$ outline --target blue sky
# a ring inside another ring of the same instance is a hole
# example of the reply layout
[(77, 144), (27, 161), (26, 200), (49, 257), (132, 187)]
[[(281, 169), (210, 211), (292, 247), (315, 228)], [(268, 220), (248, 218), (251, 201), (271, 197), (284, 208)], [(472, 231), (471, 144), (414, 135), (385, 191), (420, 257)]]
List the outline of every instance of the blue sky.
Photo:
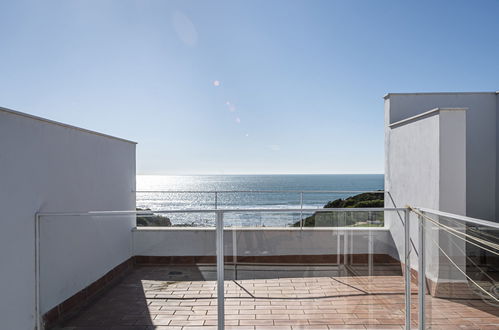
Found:
[(0, 102), (1, 106), (137, 141), (137, 170), (139, 174), (331, 173), (383, 173), (383, 95), (388, 92), (453, 91), (494, 91), (499, 89), (499, 1), (493, 1), (260, 1), (78, 1), (4, 1), (0, 3)]

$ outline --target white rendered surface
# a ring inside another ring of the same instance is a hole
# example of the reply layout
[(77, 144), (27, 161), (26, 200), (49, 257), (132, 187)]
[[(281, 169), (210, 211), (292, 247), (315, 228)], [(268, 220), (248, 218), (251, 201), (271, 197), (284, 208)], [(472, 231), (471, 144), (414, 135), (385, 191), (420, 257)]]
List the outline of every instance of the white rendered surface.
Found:
[[(496, 160), (498, 156), (499, 144), (497, 144), (498, 125), (499, 95), (495, 92), (480, 93), (398, 93), (388, 94), (385, 98), (385, 155), (389, 154), (390, 150), (386, 144), (388, 139), (387, 134), (388, 125), (436, 108), (467, 108), (465, 125), (466, 131), (466, 214), (462, 214), (475, 218), (496, 221), (496, 205), (499, 205), (499, 196), (495, 193), (499, 191), (498, 180), (498, 168)], [(389, 177), (388, 168), (389, 164), (385, 163), (385, 184)], [(461, 214), (458, 210), (446, 210), (457, 214)], [(431, 207), (428, 205), (417, 205), (423, 207)]]
[[(312, 229), (286, 228), (241, 228), (234, 231), (230, 229), (224, 229), (225, 255), (234, 255), (234, 238), (236, 243), (235, 250), (239, 256), (306, 255), (341, 254), (345, 253), (362, 254), (370, 253), (369, 241), (372, 245), (373, 253), (392, 255), (397, 252), (388, 228), (316, 228)], [(146, 256), (215, 256), (215, 228), (172, 228), (146, 227), (133, 230), (133, 238), (134, 254)], [(341, 241), (338, 246), (338, 237)], [(348, 244), (344, 244), (346, 239)]]
[[(135, 209), (135, 143), (116, 138), (0, 108), (0, 206), (2, 210), (0, 238), (0, 260), (2, 267), (0, 274), (0, 317), (2, 329), (33, 329), (35, 325), (35, 305), (34, 216), (37, 211), (74, 211)], [(134, 222), (131, 217), (104, 221), (98, 220), (92, 221), (82, 218), (61, 217), (41, 220), (42, 271), (41, 277), (42, 303), (42, 313), (83, 288), (131, 256), (131, 232)]]
[[(427, 112), (430, 109), (420, 109), (426, 115), (414, 117), (410, 120), (401, 119), (398, 124), (389, 122), (389, 113), (399, 111), (392, 108), (394, 102), (390, 97), (385, 104), (385, 146), (386, 150), (385, 165), (385, 191), (385, 207), (409, 205), (415, 207), (424, 207), (464, 215), (467, 211), (467, 155), (467, 121), (468, 109), (456, 108), (439, 109)], [(434, 281), (461, 280), (461, 276), (454, 276), (436, 245), (445, 246), (447, 253), (454, 256), (454, 261), (464, 267), (464, 255), (461, 250), (465, 247), (462, 241), (450, 239), (446, 233), (431, 228), (427, 231), (426, 246), (427, 274)], [(393, 237), (401, 259), (404, 247), (404, 231), (401, 218), (389, 213), (386, 221)], [(419, 254), (417, 220), (417, 215), (411, 214), (410, 219), (412, 245)], [(411, 267), (417, 269), (416, 252), (411, 255)], [(405, 110), (402, 104), (398, 104), (400, 108)], [(413, 112), (410, 117), (416, 116)]]

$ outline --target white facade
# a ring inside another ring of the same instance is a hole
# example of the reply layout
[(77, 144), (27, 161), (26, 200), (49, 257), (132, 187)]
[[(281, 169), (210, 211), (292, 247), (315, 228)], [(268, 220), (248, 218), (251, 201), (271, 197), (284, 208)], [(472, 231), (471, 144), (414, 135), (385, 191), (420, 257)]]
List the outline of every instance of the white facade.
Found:
[[(476, 218), (494, 221), (499, 218), (496, 214), (499, 209), (499, 192), (497, 158), (499, 156), (497, 139), (498, 127), (499, 95), (495, 92), (487, 92), (485, 93), (420, 93), (388, 94), (385, 98), (385, 189), (390, 191), (390, 186), (398, 185), (398, 182), (393, 181), (392, 169), (402, 166), (396, 161), (404, 161), (395, 159), (394, 152), (390, 145), (393, 140), (390, 125), (403, 120), (426, 112), (436, 108), (466, 108), (466, 195), (465, 215)], [(446, 210), (461, 215), (463, 209), (454, 209), (451, 207)], [(423, 144), (428, 143), (432, 138), (424, 138), (419, 141)], [(395, 203), (414, 203), (410, 200), (400, 200)], [(440, 197), (446, 195), (449, 191), (440, 192)], [(437, 205), (415, 205), (423, 207), (429, 207)]]
[[(385, 207), (403, 207), (407, 205), (432, 209), (489, 220), (496, 221), (498, 212), (497, 157), (497, 129), (498, 93), (442, 93), (388, 94), (385, 99)], [(428, 230), (426, 235), (427, 276), (435, 282), (464, 280), (457, 271), (451, 267), (444, 256), (439, 252), (437, 245), (444, 246), (455, 262), (465, 268), (464, 242), (456, 239), (449, 240), (448, 234), (434, 230)], [(403, 218), (388, 216), (387, 221), (402, 261), (403, 249)], [(417, 217), (413, 213), (410, 220), (412, 244), (416, 251), (412, 254), (411, 267), (417, 269), (416, 254), (419, 250), (418, 243)]]
[[(6, 109), (0, 107), (0, 207), (1, 211), (0, 252), (1, 273), (0, 288), (0, 317), (2, 329), (33, 329), (35, 325), (35, 261), (34, 257), (35, 235), (34, 214), (40, 211), (50, 212), (104, 210), (135, 210), (135, 143)], [(42, 313), (71, 296), (119, 264), (131, 257), (131, 230), (135, 223), (133, 218), (116, 217), (112, 219), (59, 217), (41, 219), (41, 273)]]

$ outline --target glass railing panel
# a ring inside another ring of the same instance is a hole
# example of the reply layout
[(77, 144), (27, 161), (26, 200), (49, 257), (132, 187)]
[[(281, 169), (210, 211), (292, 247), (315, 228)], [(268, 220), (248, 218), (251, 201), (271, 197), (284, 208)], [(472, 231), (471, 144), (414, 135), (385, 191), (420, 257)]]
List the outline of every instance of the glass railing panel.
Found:
[(167, 209), (176, 210), (199, 209), (215, 209), (216, 200), (214, 192), (185, 192), (177, 191), (179, 192), (158, 191), (156, 192), (136, 192), (136, 204), (138, 208), (156, 210), (169, 210)]
[(499, 327), (499, 230), (495, 228), (469, 223), (450, 217), (425, 212), (423, 218), (425, 229), (425, 279), (427, 288), (425, 294), (425, 328), (438, 328), (451, 324), (457, 327), (482, 328)]
[(299, 211), (288, 212), (283, 210), (282, 212), (230, 212), (224, 213), (224, 223), (226, 227), (262, 228), (291, 227), (300, 227), (301, 212)]
[(203, 228), (208, 227), (215, 228), (215, 214), (212, 212), (176, 212), (172, 213), (160, 211), (154, 211), (142, 209), (139, 209), (140, 214), (136, 215), (136, 223), (137, 227), (156, 227), (189, 228)]
[(238, 208), (242, 209), (251, 208), (320, 208), (325, 207), (329, 208), (350, 207), (383, 207), (383, 192), (369, 192), (363, 193), (354, 191), (350, 192), (312, 191), (259, 190), (253, 191), (249, 190), (247, 191), (140, 191), (136, 192), (137, 207), (144, 209), (158, 210), (173, 209), (202, 209), (225, 208)]
[[(160, 327), (217, 326), (216, 265), (216, 244), (214, 222), (208, 227), (183, 227), (167, 226), (134, 228), (137, 216), (131, 215), (113, 215), (43, 216), (40, 221), (39, 249), (40, 261), (40, 300), (42, 315), (54, 308), (76, 313), (64, 322), (64, 327), (100, 327), (108, 329), (126, 327), (142, 328), (154, 326)], [(198, 219), (214, 219), (214, 214), (196, 213)], [(168, 213), (167, 218), (176, 219)]]
[[(228, 213), (223, 215), (231, 219), (225, 229), (224, 235), (225, 247), (225, 326), (258, 326), (262, 327), (279, 326), (287, 327), (294, 326), (324, 327), (331, 326), (360, 327), (371, 326), (403, 326), (405, 321), (405, 284), (399, 256), (389, 230), (381, 226), (369, 226), (373, 222), (384, 218), (383, 211), (328, 211), (322, 212), (302, 211), (301, 218), (306, 223), (303, 227), (290, 225), (289, 219), (283, 216), (279, 227), (279, 211), (271, 215), (276, 223), (273, 227), (246, 226), (245, 220), (251, 223), (252, 217), (269, 217), (268, 212), (245, 212), (244, 216), (234, 217)], [(295, 223), (300, 221), (300, 212), (294, 219)], [(315, 215), (314, 222), (304, 220)]]
[(151, 304), (160, 306), (153, 321), (153, 325), (162, 326), (167, 325), (171, 327), (204, 326), (217, 326), (216, 263), (216, 247), (215, 214), (211, 212), (197, 212), (179, 213), (159, 213), (171, 219), (172, 227), (147, 227), (141, 230), (137, 229), (133, 234), (142, 236), (142, 240), (134, 240), (137, 261), (144, 261), (137, 270), (145, 273), (147, 285), (152, 285), (151, 291), (146, 291), (151, 294)]
[(330, 192), (326, 191), (320, 192), (316, 191), (312, 192), (303, 191), (302, 197), (304, 208), (310, 207), (312, 208), (316, 207), (337, 208), (345, 208), (384, 207), (384, 192), (362, 192), (358, 191), (346, 192)]
[(303, 212), (303, 220), (302, 222), (304, 227), (384, 227), (384, 211), (357, 211), (353, 212), (345, 211), (335, 212), (333, 208), (330, 213), (329, 211), (323, 212)]
[(217, 202), (218, 208), (231, 208), (229, 209), (238, 208), (242, 209), (253, 208), (299, 208), (300, 202), (300, 194), (296, 192), (282, 191), (259, 191), (255, 192), (247, 191), (242, 192), (237, 191), (233, 192), (217, 192)]

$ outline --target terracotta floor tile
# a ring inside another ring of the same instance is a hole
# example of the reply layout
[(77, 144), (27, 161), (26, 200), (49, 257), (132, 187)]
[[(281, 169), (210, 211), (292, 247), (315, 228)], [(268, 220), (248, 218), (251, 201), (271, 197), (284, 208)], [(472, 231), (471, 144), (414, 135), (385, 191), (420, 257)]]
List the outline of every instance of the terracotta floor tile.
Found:
[[(226, 329), (252, 330), (261, 329), (367, 329), (403, 329), (405, 321), (404, 281), (400, 275), (392, 276), (378, 268), (377, 276), (361, 276), (284, 278), (226, 281), (225, 318)], [(139, 267), (121, 282), (73, 318), (64, 323), (64, 327), (84, 327), (102, 330), (118, 328), (158, 330), (163, 329), (211, 329), (217, 326), (216, 282), (201, 279), (181, 281), (169, 279), (167, 273), (178, 266)], [(472, 301), (439, 299), (427, 296), (427, 322), (434, 329), (499, 329), (499, 308), (477, 299)], [(417, 288), (413, 283), (413, 290), (411, 310), (412, 326), (417, 326)], [(184, 271), (189, 267), (181, 267)]]
[(239, 323), (241, 325), (246, 325), (263, 326), (270, 326), (274, 325), (273, 320), (240, 320)]

